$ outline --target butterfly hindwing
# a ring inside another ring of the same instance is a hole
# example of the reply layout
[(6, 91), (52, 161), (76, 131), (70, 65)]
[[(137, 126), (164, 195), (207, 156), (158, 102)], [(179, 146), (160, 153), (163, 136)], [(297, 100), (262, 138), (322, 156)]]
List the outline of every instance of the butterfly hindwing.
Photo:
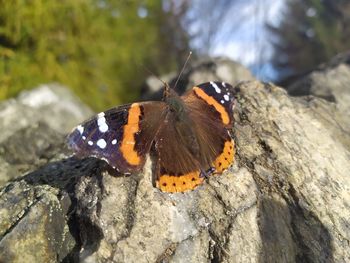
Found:
[(164, 117), (164, 110), (166, 106), (164, 102), (145, 102), (141, 103), (136, 103), (125, 105), (108, 110), (99, 114), (87, 121), (77, 126), (68, 137), (68, 145), (75, 151), (78, 156), (85, 157), (91, 156), (105, 160), (114, 168), (124, 173), (130, 173), (141, 169), (144, 165), (146, 152), (148, 153), (157, 130)]
[(155, 183), (158, 188), (164, 192), (182, 192), (193, 189), (203, 182), (203, 178), (201, 176), (201, 166), (197, 159), (199, 151), (195, 135), (192, 129), (192, 125), (191, 120), (176, 120), (176, 116), (171, 113), (171, 111), (167, 113), (166, 121), (161, 126), (155, 138), (154, 152), (155, 156)]

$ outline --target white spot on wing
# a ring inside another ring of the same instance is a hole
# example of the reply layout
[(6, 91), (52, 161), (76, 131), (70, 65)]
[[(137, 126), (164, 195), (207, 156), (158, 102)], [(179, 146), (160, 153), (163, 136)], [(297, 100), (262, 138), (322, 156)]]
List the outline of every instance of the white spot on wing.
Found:
[(217, 93), (221, 93), (221, 89), (218, 87), (216, 83), (212, 82), (209, 83), (214, 87), (214, 88)]
[(229, 97), (226, 93), (224, 96), (224, 99), (227, 101), (229, 101)]
[(107, 144), (105, 140), (103, 139), (99, 139), (96, 144), (98, 145), (96, 146), (98, 146), (102, 149), (104, 149), (105, 148)]
[(226, 83), (224, 82), (222, 82), (222, 84), (225, 88), (226, 87)]
[(98, 114), (98, 117), (97, 122), (100, 132), (104, 133), (105, 132), (108, 130), (108, 126), (106, 122), (106, 120), (104, 116), (104, 115), (103, 111), (102, 113)]
[(112, 140), (111, 144), (112, 143), (114, 146), (117, 142), (117, 141), (116, 139)]
[(224, 100), (219, 101), (221, 102), (222, 105), (224, 102)]
[(84, 130), (84, 127), (82, 125), (78, 125), (77, 128), (77, 130), (81, 133), (79, 134), (83, 134)]
[(92, 146), (93, 144), (93, 142), (92, 141), (88, 141), (88, 145)]
[(86, 140), (86, 137), (84, 136), (81, 137), (83, 138), (81, 139)]

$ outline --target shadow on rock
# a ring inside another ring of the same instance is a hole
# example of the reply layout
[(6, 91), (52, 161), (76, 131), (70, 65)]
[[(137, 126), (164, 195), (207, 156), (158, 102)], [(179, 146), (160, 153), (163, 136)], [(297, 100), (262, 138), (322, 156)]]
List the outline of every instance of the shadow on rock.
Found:
[(71, 234), (75, 240), (75, 246), (63, 260), (63, 262), (78, 262), (82, 247), (86, 255), (94, 252), (98, 247), (100, 242), (103, 237), (103, 233), (97, 221), (101, 209), (100, 204), (104, 190), (102, 179), (102, 174), (107, 171), (113, 174), (113, 172), (107, 164), (103, 161), (98, 160), (94, 158), (79, 159), (72, 157), (59, 161), (50, 163), (27, 175), (22, 179), (31, 185), (35, 186), (44, 185), (48, 185), (59, 190), (58, 198), (62, 200), (68, 195), (70, 205), (67, 210), (68, 226)]
[(272, 195), (270, 196), (264, 196), (260, 199), (259, 206), (259, 226), (262, 242), (262, 250), (260, 262), (334, 262), (331, 235), (324, 225), (319, 221), (316, 215), (311, 212), (301, 208), (298, 204), (289, 203), (277, 196)]

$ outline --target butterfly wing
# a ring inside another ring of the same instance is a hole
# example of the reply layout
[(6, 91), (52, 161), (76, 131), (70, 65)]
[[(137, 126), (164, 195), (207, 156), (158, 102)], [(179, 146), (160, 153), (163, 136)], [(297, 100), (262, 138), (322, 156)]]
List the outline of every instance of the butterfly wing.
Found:
[(155, 176), (156, 182), (156, 186), (164, 192), (182, 192), (193, 189), (203, 182), (204, 176), (213, 173), (221, 173), (233, 163), (234, 145), (228, 131), (232, 124), (232, 113), (234, 102), (231, 85), (224, 83), (212, 82), (202, 84), (194, 88), (181, 97), (181, 101), (184, 105), (186, 112), (185, 116), (181, 117), (181, 121), (177, 121), (175, 115), (168, 114), (166, 120), (162, 125), (155, 139), (157, 156)]
[[(233, 88), (230, 84), (223, 82), (207, 82), (194, 87), (182, 96), (182, 98), (188, 106), (190, 110), (189, 112), (195, 114), (196, 116), (200, 113), (204, 113), (208, 118), (207, 119), (216, 123), (220, 123), (220, 124), (227, 128), (231, 128), (233, 121), (232, 117), (235, 104), (235, 99), (233, 95)], [(210, 109), (210, 115), (208, 110), (208, 106)]]
[(166, 103), (162, 102), (145, 102), (141, 103), (136, 103), (120, 106), (100, 113), (89, 120), (77, 126), (68, 136), (68, 144), (75, 152), (78, 156), (85, 157), (95, 157), (104, 160), (114, 168), (123, 173), (129, 173), (137, 171), (143, 167), (145, 160), (145, 156), (149, 151), (155, 135), (160, 124), (164, 120)]
[(166, 120), (161, 126), (159, 131), (156, 135), (154, 149), (155, 159), (155, 170), (154, 174), (155, 184), (158, 188), (164, 192), (182, 192), (193, 189), (203, 182), (203, 178), (201, 176), (201, 167), (196, 158), (200, 149), (196, 145), (196, 140), (195, 135), (191, 129), (191, 123), (187, 121), (180, 121), (174, 120), (175, 116), (171, 113), (168, 113)]
[(189, 115), (194, 123), (195, 134), (197, 134), (197, 140), (200, 147), (201, 154), (199, 160), (202, 166), (209, 165), (215, 169), (211, 169), (213, 173), (221, 173), (233, 163), (234, 153), (234, 142), (231, 138), (229, 131), (232, 127), (233, 120), (232, 118), (235, 101), (233, 94), (233, 90), (232, 86), (224, 82), (207, 82), (199, 85), (190, 90), (182, 97), (188, 109)]

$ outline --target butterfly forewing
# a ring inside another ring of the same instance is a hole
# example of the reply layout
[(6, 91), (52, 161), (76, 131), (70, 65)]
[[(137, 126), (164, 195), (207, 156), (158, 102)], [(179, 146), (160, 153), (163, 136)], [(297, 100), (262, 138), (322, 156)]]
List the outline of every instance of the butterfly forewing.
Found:
[[(235, 103), (235, 99), (233, 95), (233, 88), (230, 84), (223, 82), (207, 82), (194, 87), (190, 90), (182, 97), (187, 103), (190, 108), (189, 114), (193, 113), (191, 109), (196, 109), (201, 108), (201, 112), (206, 113), (209, 111), (216, 112), (215, 116), (210, 115), (211, 120), (218, 122), (228, 128), (231, 128), (232, 123), (233, 119), (233, 110)], [(200, 100), (203, 103), (199, 103)]]
[(145, 160), (145, 156), (149, 151), (155, 135), (165, 116), (165, 108), (166, 104), (162, 102), (145, 102), (143, 103), (135, 103), (114, 108), (98, 114), (93, 118), (77, 126), (68, 137), (68, 144), (79, 156), (84, 157), (93, 156), (107, 161), (111, 166), (124, 173), (129, 173), (139, 170), (143, 167)]

